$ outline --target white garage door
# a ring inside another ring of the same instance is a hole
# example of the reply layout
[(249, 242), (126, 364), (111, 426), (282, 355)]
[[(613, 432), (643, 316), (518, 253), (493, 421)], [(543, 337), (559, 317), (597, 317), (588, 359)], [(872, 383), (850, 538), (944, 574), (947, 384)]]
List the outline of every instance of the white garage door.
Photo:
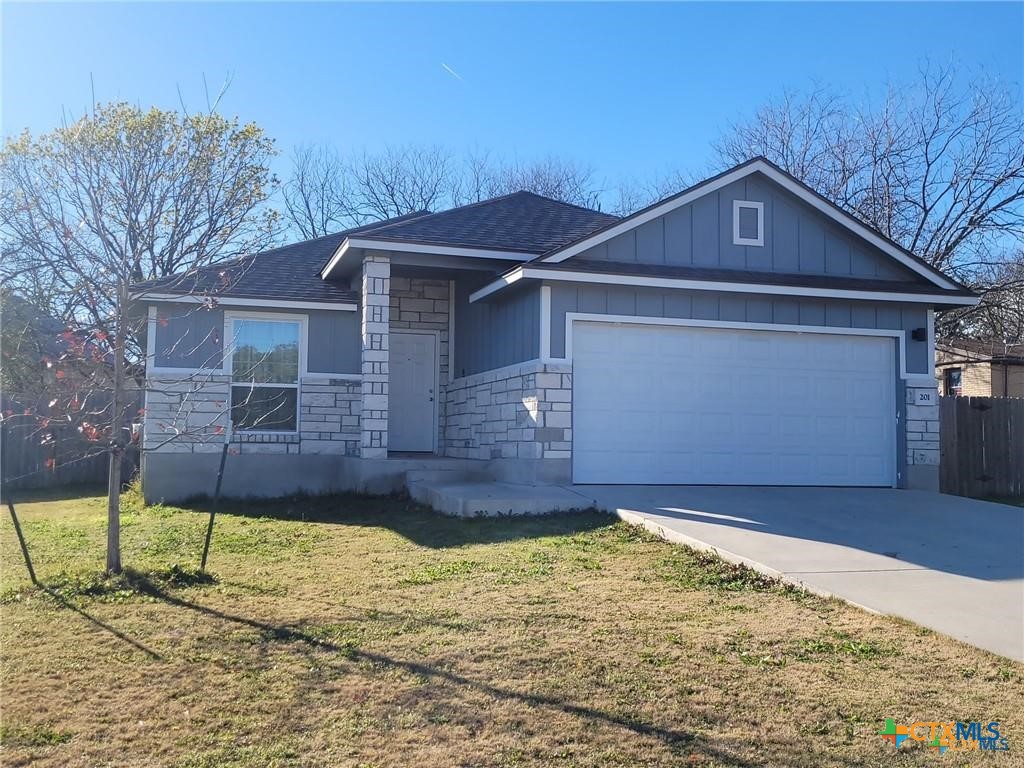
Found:
[(895, 400), (894, 339), (886, 337), (576, 322), (573, 329), (573, 475), (575, 483), (628, 484), (844, 485), (889, 486), (895, 483)]

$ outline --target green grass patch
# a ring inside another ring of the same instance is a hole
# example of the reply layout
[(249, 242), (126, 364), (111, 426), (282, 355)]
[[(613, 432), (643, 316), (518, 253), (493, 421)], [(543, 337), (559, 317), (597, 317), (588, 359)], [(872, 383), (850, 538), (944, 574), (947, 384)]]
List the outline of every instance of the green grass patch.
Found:
[(676, 586), (688, 589), (712, 589), (717, 591), (734, 592), (754, 591), (793, 592), (798, 591), (780, 581), (740, 564), (731, 563), (710, 552), (704, 552), (677, 546), (670, 555), (659, 560), (656, 569), (658, 577)]
[(457, 561), (433, 564), (414, 570), (400, 580), (399, 584), (408, 585), (426, 585), (441, 581), (448, 581), (469, 575), (482, 566), (479, 562), (468, 560), (459, 560)]
[(72, 739), (73, 735), (71, 731), (57, 729), (48, 725), (21, 725), (5, 723), (0, 725), (0, 744), (9, 747), (33, 747), (38, 748), (58, 745), (66, 743)]

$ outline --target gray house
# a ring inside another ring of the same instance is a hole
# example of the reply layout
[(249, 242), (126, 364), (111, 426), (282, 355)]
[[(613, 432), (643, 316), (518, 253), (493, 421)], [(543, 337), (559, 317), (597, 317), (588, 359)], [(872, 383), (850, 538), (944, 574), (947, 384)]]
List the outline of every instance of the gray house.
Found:
[(146, 497), (172, 499), (212, 491), (222, 445), (230, 445), (225, 487), (227, 493), (252, 495), (402, 487), (407, 474), (427, 467), (466, 466), (501, 481), (537, 484), (706, 484), (937, 487), (938, 425), (933, 328), (934, 310), (977, 303), (970, 291), (830, 203), (769, 162), (758, 157), (623, 219), (522, 192), (438, 213), (422, 212), (269, 251), (235, 263), (133, 287), (149, 318), (143, 481)]

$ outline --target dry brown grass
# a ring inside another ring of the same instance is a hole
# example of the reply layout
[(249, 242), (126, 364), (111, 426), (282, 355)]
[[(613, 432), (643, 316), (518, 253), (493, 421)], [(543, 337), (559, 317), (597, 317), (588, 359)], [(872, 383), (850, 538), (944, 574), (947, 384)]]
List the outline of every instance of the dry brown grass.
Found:
[(894, 751), (875, 734), (884, 720), (1000, 720), (1012, 751), (972, 758), (977, 763), (1019, 764), (1024, 745), (1024, 669), (1019, 665), (916, 627), (785, 589), (596, 515), (465, 521), (441, 518), (401, 500), (346, 498), (300, 500), (227, 508), (219, 519), (211, 562), (216, 581), (204, 584), (192, 578), (206, 517), (194, 510), (137, 507), (125, 517), (125, 562), (138, 570), (120, 582), (101, 582), (93, 576), (102, 563), (103, 504), (97, 497), (20, 505), (40, 576), (55, 594), (29, 590), (9, 520), (2, 529), (3, 764), (54, 766), (341, 766), (694, 765), (698, 766), (961, 765), (960, 755)]

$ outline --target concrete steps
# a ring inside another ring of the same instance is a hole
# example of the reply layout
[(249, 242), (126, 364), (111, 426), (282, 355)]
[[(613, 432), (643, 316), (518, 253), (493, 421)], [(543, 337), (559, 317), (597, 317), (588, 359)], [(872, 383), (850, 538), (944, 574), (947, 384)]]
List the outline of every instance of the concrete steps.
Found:
[(532, 486), (498, 482), (481, 478), (458, 477), (456, 472), (450, 477), (414, 480), (406, 483), (411, 497), (445, 515), (463, 517), (546, 514), (553, 512), (585, 509), (594, 506), (596, 500), (561, 486)]

